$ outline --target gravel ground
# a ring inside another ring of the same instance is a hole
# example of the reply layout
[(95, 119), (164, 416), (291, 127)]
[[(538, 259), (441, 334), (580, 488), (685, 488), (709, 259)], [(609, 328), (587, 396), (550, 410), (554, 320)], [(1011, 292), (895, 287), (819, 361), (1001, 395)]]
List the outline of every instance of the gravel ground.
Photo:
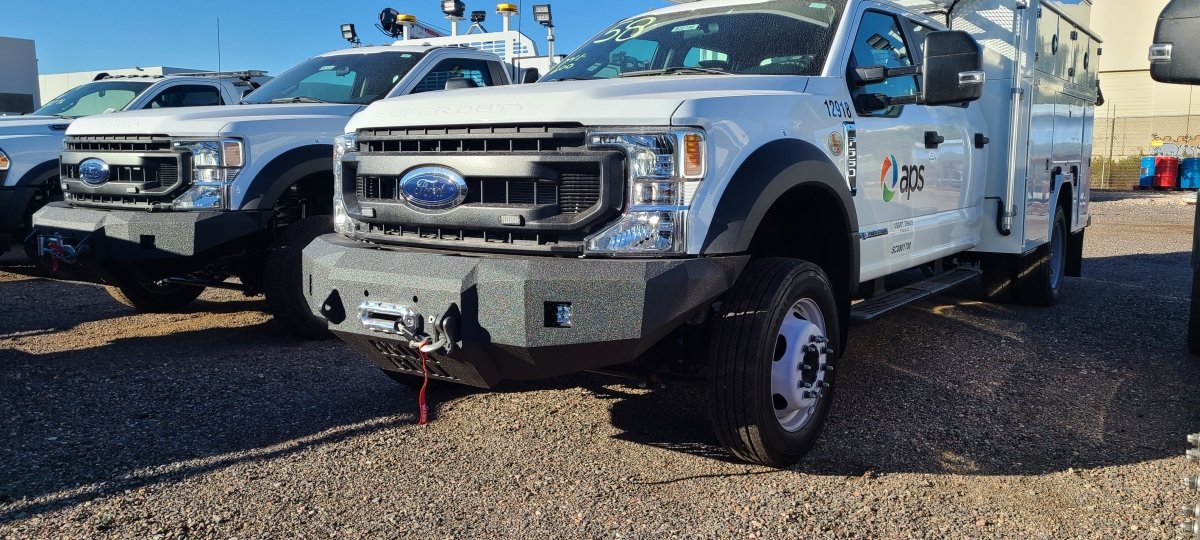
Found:
[(189, 314), (139, 315), (111, 300), (100, 287), (43, 280), (11, 254), (0, 263), (0, 538), (397, 538), (549, 537), (880, 538), (1177, 538), (1175, 508), (1196, 498), (1179, 481), (1200, 468), (1183, 460), (1185, 433), (1200, 431), (1200, 371), (1185, 347), (1192, 213), (1178, 195), (1097, 194), (1082, 279), (1068, 279), (1057, 308), (1037, 309), (981, 303), (977, 284), (920, 303), (871, 325), (854, 329), (827, 427), (816, 449), (793, 469), (778, 471), (726, 460), (709, 431), (700, 381), (672, 381), (665, 389), (639, 390), (607, 377), (587, 375), (484, 392), (452, 389), (434, 393), (435, 419), (429, 427), (414, 426), (415, 398), (336, 341), (311, 345), (281, 335), (257, 301), (227, 292), (208, 292)]

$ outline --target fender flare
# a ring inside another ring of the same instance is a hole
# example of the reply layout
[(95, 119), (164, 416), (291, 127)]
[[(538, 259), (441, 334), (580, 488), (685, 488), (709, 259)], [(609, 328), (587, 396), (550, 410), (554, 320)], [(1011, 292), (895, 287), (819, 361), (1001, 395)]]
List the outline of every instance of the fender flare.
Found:
[(247, 189), (240, 210), (271, 210), (284, 191), (303, 178), (316, 174), (328, 173), (332, 179), (333, 163), (333, 146), (329, 144), (314, 144), (291, 149), (277, 156), (257, 173)]
[(40, 164), (32, 168), (14, 183), (16, 187), (33, 187), (42, 185), (49, 179), (59, 175), (59, 160), (56, 158)]
[(807, 142), (793, 139), (780, 139), (764, 145), (752, 153), (742, 164), (722, 193), (701, 248), (701, 254), (741, 253), (749, 249), (758, 227), (775, 202), (792, 189), (803, 186), (815, 186), (833, 195), (840, 203), (840, 210), (850, 233), (851, 251), (855, 260), (851, 263), (857, 275), (859, 251), (857, 214), (847, 181), (838, 167), (827, 158), (824, 152)]

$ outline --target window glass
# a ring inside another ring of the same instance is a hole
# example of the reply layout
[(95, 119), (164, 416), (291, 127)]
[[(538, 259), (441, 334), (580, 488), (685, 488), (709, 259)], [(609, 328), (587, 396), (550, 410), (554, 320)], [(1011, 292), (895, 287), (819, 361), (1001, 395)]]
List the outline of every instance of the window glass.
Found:
[(418, 83), (411, 93), (445, 90), (446, 82), (454, 78), (463, 78), (471, 80), (479, 87), (492, 86), (491, 74), (486, 61), (474, 59), (447, 59), (440, 62)]
[(424, 57), (424, 53), (417, 53), (397, 51), (380, 51), (376, 49), (370, 52), (355, 52), (318, 56), (305, 61), (266, 83), (243, 99), (243, 103), (284, 103), (316, 101), (342, 103), (367, 104), (387, 96), (399, 81)]
[(176, 85), (167, 88), (149, 102), (145, 108), (166, 108), (200, 106), (223, 105), (223, 101), (218, 88), (208, 85)]
[(122, 110), (140, 94), (154, 83), (146, 81), (111, 80), (102, 80), (81, 85), (51, 100), (32, 114), (50, 116), (54, 115), (71, 118), (100, 114), (110, 109), (117, 111)]
[[(637, 16), (620, 22), (597, 35), (558, 64), (543, 80), (589, 79), (639, 75), (652, 75), (676, 73), (689, 74), (684, 68), (715, 69), (736, 74), (797, 75), (818, 75), (823, 66), (845, 4), (845, 0), (819, 1), (740, 2), (688, 9), (686, 5), (667, 13)], [(787, 36), (782, 39), (762, 39), (762, 36)]]
[[(902, 32), (895, 17), (881, 12), (869, 11), (863, 17), (852, 50), (851, 67), (883, 66), (891, 68), (907, 67), (914, 65)], [(917, 76), (892, 77), (886, 81), (866, 86), (862, 92), (884, 94), (891, 97), (908, 96), (917, 94)]]
[(908, 21), (910, 24), (910, 30), (914, 43), (914, 48), (915, 52), (914, 57), (918, 63), (924, 56), (924, 48), (926, 36), (931, 32), (936, 30), (929, 27), (913, 21)]

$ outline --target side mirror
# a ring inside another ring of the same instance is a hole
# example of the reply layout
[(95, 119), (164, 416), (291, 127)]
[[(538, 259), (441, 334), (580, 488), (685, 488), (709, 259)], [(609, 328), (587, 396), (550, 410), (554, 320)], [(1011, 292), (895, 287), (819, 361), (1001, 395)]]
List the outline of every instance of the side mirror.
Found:
[(536, 68), (528, 68), (522, 73), (521, 78), (521, 84), (527, 84), (537, 82), (540, 78), (540, 71)]
[(467, 88), (475, 88), (479, 86), (475, 80), (462, 77), (454, 77), (447, 80), (444, 89), (447, 90), (451, 90)]
[(1200, 40), (1195, 39), (1200, 32), (1200, 4), (1192, 0), (1172, 0), (1163, 10), (1158, 21), (1153, 44), (1150, 49), (1151, 75), (1154, 80), (1160, 82), (1196, 85), (1200, 83)]
[(920, 104), (933, 106), (946, 105), (957, 105), (981, 99), (986, 76), (982, 69), (982, 55), (980, 46), (970, 34), (960, 31), (935, 31), (928, 34), (925, 41), (923, 61), (921, 65), (900, 67), (873, 66), (857, 68), (852, 75), (854, 84), (861, 87), (882, 82), (894, 77), (921, 75), (923, 93), (912, 96), (889, 96), (882, 94), (863, 94), (856, 97), (856, 105), (867, 110), (878, 110), (897, 105)]
[(982, 97), (986, 77), (982, 69), (982, 57), (980, 45), (970, 34), (960, 31), (936, 31), (928, 34), (925, 41), (922, 74), (923, 103), (930, 106), (960, 104), (978, 100)]

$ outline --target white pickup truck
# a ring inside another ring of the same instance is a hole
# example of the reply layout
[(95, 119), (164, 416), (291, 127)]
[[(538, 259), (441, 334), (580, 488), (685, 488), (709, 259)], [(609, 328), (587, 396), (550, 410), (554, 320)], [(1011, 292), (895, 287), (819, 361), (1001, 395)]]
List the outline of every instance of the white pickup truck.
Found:
[(473, 47), (520, 39), (528, 52), (533, 42), (513, 31), (394, 42), (391, 46), (358, 47), (321, 54), (291, 68), (234, 106), (138, 111), (81, 119), (69, 127), (61, 159), (61, 186), (66, 200), (48, 205), (34, 216), (30, 241), (39, 254), (53, 260), (62, 277), (105, 282), (116, 299), (142, 311), (171, 311), (189, 305), (207, 287), (233, 288), (249, 295), (263, 293), (274, 316), (301, 336), (316, 339), (329, 336), (324, 320), (313, 316), (300, 290), (300, 249), (314, 237), (329, 231), (333, 188), (332, 142), (353, 114), (382, 98), (462, 88), (509, 85), (516, 70), (499, 56)]
[[(540, 378), (628, 363), (661, 341), (685, 334), (704, 340), (697, 362), (707, 364), (713, 425), (721, 443), (739, 458), (779, 467), (795, 462), (813, 444), (825, 417), (851, 320), (863, 321), (982, 273), (989, 298), (1053, 305), (1066, 275), (1078, 274), (1088, 212), (1092, 113), (1096, 95), (1097, 38), (1087, 30), (1089, 1), (1026, 0), (885, 1), (881, 0), (707, 0), (655, 10), (620, 21), (588, 41), (535, 85), (383, 100), (355, 115), (336, 147), (335, 233), (319, 237), (304, 250), (304, 294), (334, 332), (396, 378), (419, 376), (486, 387), (507, 379)], [(920, 267), (931, 279), (884, 293), (881, 278)]]
[(75, 118), (119, 111), (229, 104), (235, 103), (269, 79), (263, 71), (189, 73), (160, 76), (108, 76), (102, 73), (94, 81), (78, 86), (51, 100), (30, 115), (0, 117), (0, 254), (7, 252), (13, 242), (20, 242), (28, 232), (32, 215), (47, 202), (61, 199), (58, 162), (66, 129)]

